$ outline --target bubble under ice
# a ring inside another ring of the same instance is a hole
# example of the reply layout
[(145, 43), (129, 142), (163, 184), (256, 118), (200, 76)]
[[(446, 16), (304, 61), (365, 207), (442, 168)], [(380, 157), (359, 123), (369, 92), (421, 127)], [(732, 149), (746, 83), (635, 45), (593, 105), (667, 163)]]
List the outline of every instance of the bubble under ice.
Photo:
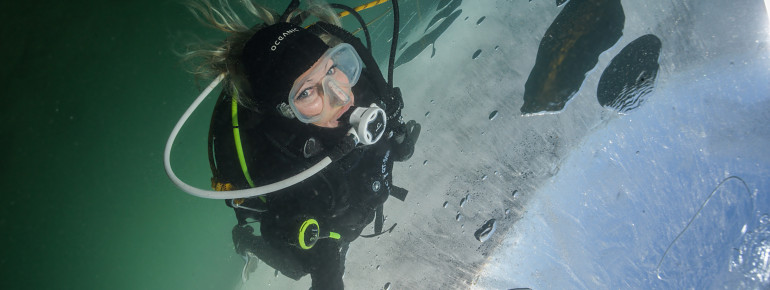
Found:
[(477, 240), (483, 243), (484, 242), (490, 238), (494, 233), (496, 229), (496, 223), (495, 219), (492, 219), (488, 221), (477, 230), (474, 234)]
[(743, 237), (740, 247), (735, 252), (731, 259), (729, 268), (730, 272), (738, 273), (744, 277), (749, 281), (758, 285), (742, 285), (750, 288), (753, 287), (766, 288), (770, 287), (770, 216), (764, 214), (760, 219), (760, 224), (756, 229), (748, 231)]
[(489, 119), (489, 120), (493, 120), (497, 117), (498, 113), (498, 111), (496, 110), (494, 111), (491, 113), (490, 112)]

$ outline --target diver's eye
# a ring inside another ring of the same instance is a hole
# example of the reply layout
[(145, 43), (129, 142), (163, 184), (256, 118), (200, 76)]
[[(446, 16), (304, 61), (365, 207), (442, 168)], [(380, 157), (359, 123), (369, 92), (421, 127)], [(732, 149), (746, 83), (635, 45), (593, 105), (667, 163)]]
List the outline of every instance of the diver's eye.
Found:
[(311, 88), (307, 88), (297, 95), (295, 98), (296, 101), (300, 101), (305, 99), (309, 96), (311, 92)]
[(337, 65), (332, 65), (334, 66), (330, 67), (326, 74), (329, 75), (333, 75), (336, 71), (336, 69)]

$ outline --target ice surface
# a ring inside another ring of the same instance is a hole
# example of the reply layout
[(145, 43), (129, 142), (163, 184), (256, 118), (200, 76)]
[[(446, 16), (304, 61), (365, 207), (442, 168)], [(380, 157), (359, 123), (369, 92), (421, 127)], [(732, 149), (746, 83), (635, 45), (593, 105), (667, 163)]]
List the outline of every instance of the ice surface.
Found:
[[(770, 119), (767, 17), (760, 1), (621, 1), (625, 16), (622, 37), (596, 57), (598, 62), (586, 72), (570, 103), (557, 113), (521, 116), (525, 84), (535, 64), (541, 39), (563, 8), (550, 1), (456, 1), (437, 2), (420, 1), (421, 14), (402, 8), (404, 50), (399, 51), (395, 81), (405, 94), (404, 120), (418, 120), (423, 128), (413, 159), (395, 166), (393, 183), (410, 191), (405, 203), (392, 198), (385, 203), (386, 226), (397, 225), (390, 234), (353, 241), (347, 255), (345, 282), (347, 288), (440, 289), (470, 288), (489, 289), (697, 288), (763, 285), (765, 246), (751, 241), (764, 229), (759, 225), (760, 213), (770, 211), (767, 196), (770, 157), (766, 151), (770, 135), (767, 124)], [(654, 34), (662, 43), (656, 86), (642, 105), (623, 116), (598, 104), (597, 87), (602, 72), (625, 45), (646, 34)], [(682, 230), (712, 189), (724, 178), (739, 175), (752, 190), (749, 197), (741, 184), (728, 180), (674, 245), (661, 264), (659, 280), (655, 268), (667, 247)], [(480, 244), (473, 232), (492, 219), (495, 231)], [(374, 44), (386, 36), (386, 26), (373, 26)], [(280, 283), (296, 289), (307, 289), (307, 279)], [(483, 19), (483, 23), (455, 19)], [(457, 203), (467, 196), (473, 202)], [(479, 58), (467, 57), (484, 50)], [(757, 256), (759, 262), (744, 261)]]
[[(770, 142), (770, 130), (765, 126), (770, 116), (762, 111), (768, 108), (768, 61), (760, 55), (733, 55), (668, 77), (663, 89), (654, 93), (650, 102), (631, 114), (615, 120), (590, 135), (564, 162), (559, 175), (534, 194), (523, 220), (517, 223), (485, 267), (476, 286), (480, 289), (525, 286), (544, 289), (643, 288), (647, 289), (720, 288), (732, 289), (767, 288), (770, 284), (763, 278), (770, 274), (766, 261), (766, 247), (761, 236), (767, 235), (767, 229), (759, 223), (759, 217), (770, 210), (767, 192), (770, 155), (755, 147)], [(718, 190), (662, 261), (659, 273), (655, 268), (667, 247), (693, 216), (709, 193)], [(748, 183), (749, 192), (739, 180), (725, 178), (732, 175), (739, 176)], [(749, 59), (742, 65), (731, 65), (731, 59)], [(721, 188), (714, 188), (724, 179)]]

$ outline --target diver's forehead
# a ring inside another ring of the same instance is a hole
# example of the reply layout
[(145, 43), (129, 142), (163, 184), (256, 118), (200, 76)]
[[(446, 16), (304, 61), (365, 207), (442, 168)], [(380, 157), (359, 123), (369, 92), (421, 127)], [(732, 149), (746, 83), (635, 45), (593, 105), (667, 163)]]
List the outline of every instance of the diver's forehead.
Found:
[(299, 77), (295, 82), (304, 82), (302, 83), (314, 82), (324, 77), (326, 72), (333, 64), (333, 60), (326, 58), (328, 59), (321, 58), (312, 66)]

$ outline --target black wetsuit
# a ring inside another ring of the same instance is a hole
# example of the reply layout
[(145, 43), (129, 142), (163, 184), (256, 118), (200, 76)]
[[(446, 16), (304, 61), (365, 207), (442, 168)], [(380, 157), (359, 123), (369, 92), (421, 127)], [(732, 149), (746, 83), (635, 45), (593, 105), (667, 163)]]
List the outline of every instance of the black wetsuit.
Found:
[[(307, 273), (311, 274), (313, 289), (343, 289), (344, 262), (348, 244), (359, 236), (365, 227), (374, 220), (378, 211), (382, 214), (382, 205), (391, 193), (404, 190), (392, 186), (392, 168), (394, 159), (404, 160), (390, 132), (401, 124), (393, 119), (381, 140), (374, 145), (358, 147), (314, 176), (283, 190), (260, 197), (227, 201), (227, 205), (234, 208), (238, 223), (233, 230), (233, 240), (238, 253), (253, 252), (261, 260), (290, 278), (298, 279)], [(257, 186), (282, 180), (310, 167), (325, 156), (325, 150), (333, 148), (350, 128), (347, 124), (335, 129), (321, 128), (270, 114), (264, 115), (238, 107), (238, 122), (244, 158), (248, 173)], [(250, 187), (233, 144), (233, 131), (231, 98), (224, 93), (220, 98), (213, 115), (210, 133), (210, 156), (215, 183), (230, 183), (237, 189)], [(299, 224), (310, 217), (317, 220), (322, 233), (330, 231), (341, 234), (341, 239), (320, 239), (310, 250), (304, 250), (296, 245)], [(358, 84), (353, 88), (356, 107), (367, 107), (373, 102), (384, 108), (388, 105), (374, 89), (369, 75), (365, 69)], [(315, 155), (307, 156), (307, 143), (311, 137), (319, 149)], [(252, 220), (260, 221), (260, 237), (248, 223)]]

